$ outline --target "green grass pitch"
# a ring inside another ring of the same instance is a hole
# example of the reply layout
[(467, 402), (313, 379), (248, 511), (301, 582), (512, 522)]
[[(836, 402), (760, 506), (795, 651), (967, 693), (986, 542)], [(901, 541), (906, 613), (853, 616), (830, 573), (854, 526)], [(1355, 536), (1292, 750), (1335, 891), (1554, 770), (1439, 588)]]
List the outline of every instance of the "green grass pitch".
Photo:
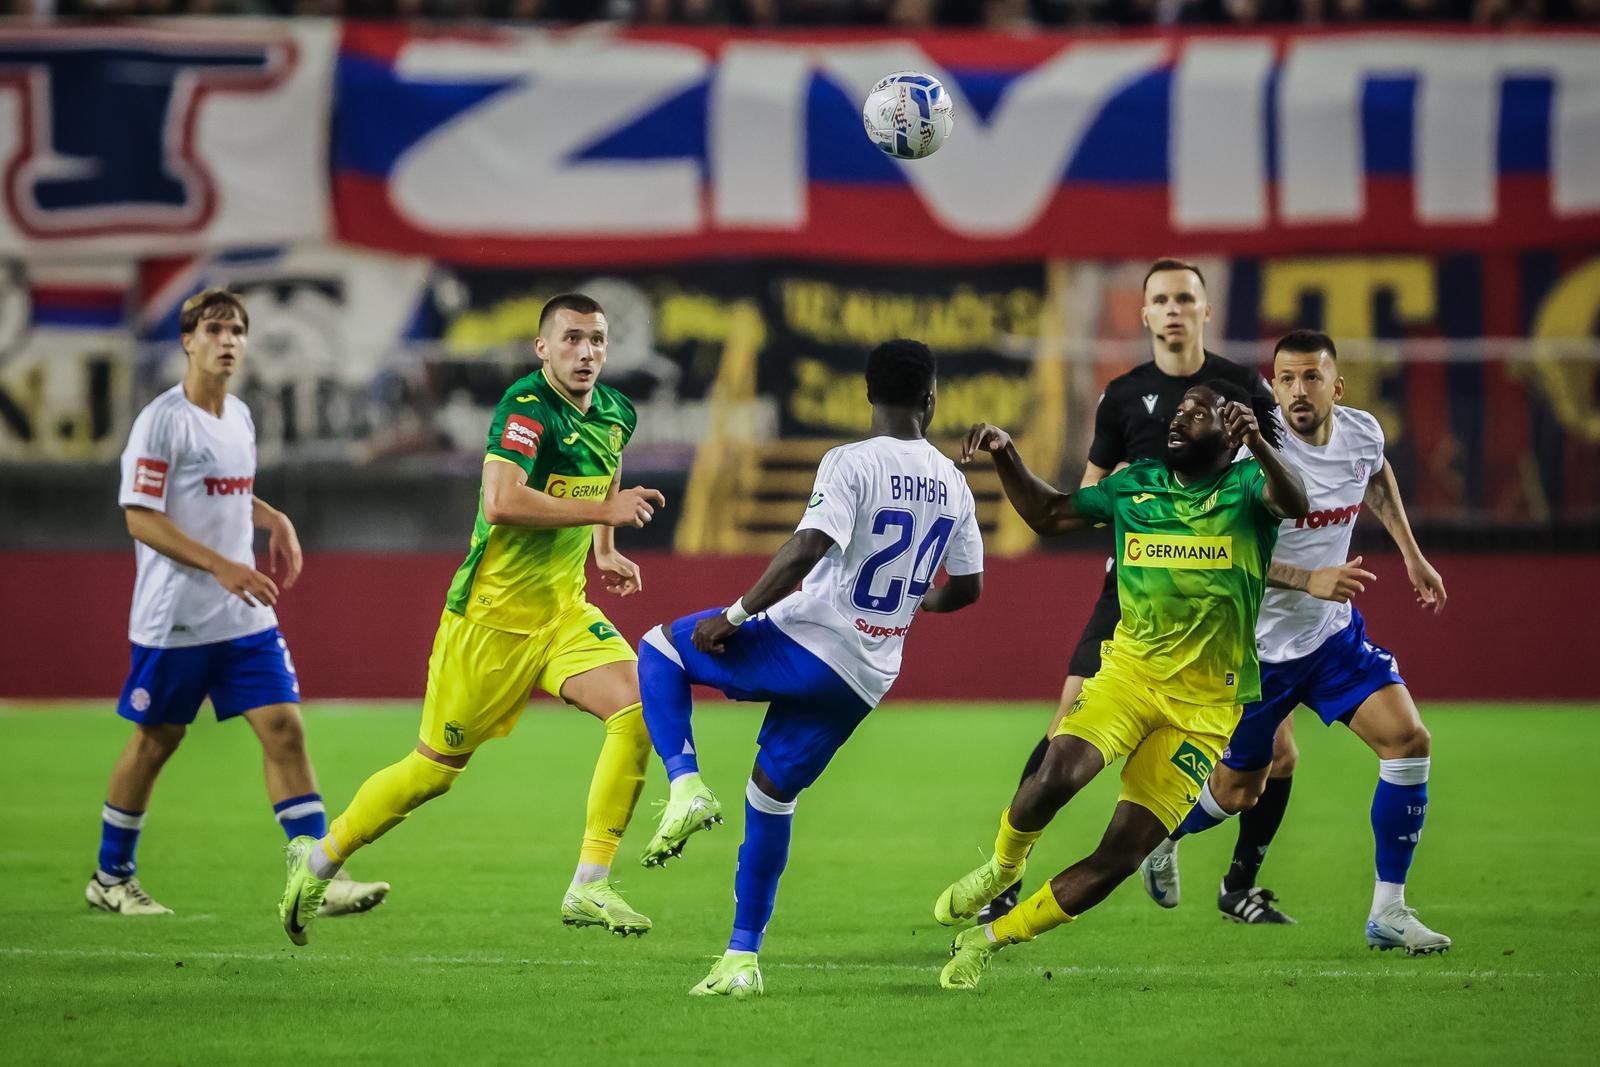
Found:
[[(89, 911), (81, 892), (94, 863), (103, 783), (128, 730), (107, 708), (0, 706), (10, 832), (1, 848), (6, 906), (0, 914), (0, 1020), (7, 1063), (434, 1062), (966, 1063), (1593, 1062), (1600, 1037), (1600, 853), (1593, 818), (1600, 707), (1430, 706), (1423, 711), (1436, 740), (1430, 816), (1407, 894), (1427, 922), (1456, 939), (1451, 954), (1423, 959), (1367, 952), (1361, 937), (1373, 877), (1367, 812), (1375, 761), (1357, 739), (1301, 713), (1297, 735), (1303, 754), (1288, 818), (1263, 875), (1299, 926), (1250, 929), (1222, 921), (1211, 896), (1234, 840), (1231, 826), (1183, 844), (1183, 907), (1161, 912), (1131, 882), (1079, 922), (1003, 954), (978, 992), (948, 993), (936, 987), (951, 935), (930, 918), (934, 896), (989, 848), (1021, 760), (1048, 719), (1043, 706), (899, 706), (874, 714), (798, 808), (791, 859), (763, 955), (767, 998), (751, 1002), (690, 1000), (685, 994), (725, 944), (757, 709), (707, 706), (698, 718), (704, 772), (726, 802), (729, 824), (694, 838), (683, 860), (657, 872), (636, 867), (653, 812), (645, 803), (618, 857), (625, 894), (657, 924), (642, 941), (560, 926), (556, 912), (574, 862), (599, 726), (579, 713), (536, 706), (509, 740), (488, 744), (455, 789), (356, 859), (354, 873), (393, 881), (391, 899), (372, 914), (319, 923), (309, 948), (294, 949), (276, 924), (282, 841), (260, 786), (259, 750), (247, 727), (199, 722), (159, 783), (139, 855), (144, 884), (177, 915), (136, 921)], [(414, 743), (415, 707), (310, 705), (306, 722), (324, 793), (336, 811), (366, 775)], [(1036, 850), (1028, 886), (1088, 851), (1108, 817), (1117, 779), (1108, 773), (1059, 817)], [(665, 794), (655, 765), (645, 799)]]

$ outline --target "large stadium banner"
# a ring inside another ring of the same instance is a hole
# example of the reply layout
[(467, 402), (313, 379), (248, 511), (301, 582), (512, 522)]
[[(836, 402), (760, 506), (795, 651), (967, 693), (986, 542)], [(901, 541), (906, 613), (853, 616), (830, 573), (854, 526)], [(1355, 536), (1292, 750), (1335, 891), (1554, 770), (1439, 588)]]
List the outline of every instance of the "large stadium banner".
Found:
[[(1600, 242), (1600, 34), (1585, 32), (1366, 31), (993, 35), (860, 32), (758, 35), (699, 30), (445, 30), (348, 23), (338, 55), (332, 165), (338, 235), (361, 245), (475, 264), (621, 264), (748, 256), (945, 264), (1206, 252), (1231, 255), (1593, 247)], [(937, 155), (909, 164), (885, 156), (863, 136), (859, 104), (875, 79), (906, 68), (940, 76), (956, 104), (956, 131)]]
[(50, 257), (184, 253), (227, 245), (321, 238), (328, 234), (327, 145), (336, 24), (298, 18), (290, 23), (243, 20), (167, 20), (124, 26), (0, 28), (0, 255)]

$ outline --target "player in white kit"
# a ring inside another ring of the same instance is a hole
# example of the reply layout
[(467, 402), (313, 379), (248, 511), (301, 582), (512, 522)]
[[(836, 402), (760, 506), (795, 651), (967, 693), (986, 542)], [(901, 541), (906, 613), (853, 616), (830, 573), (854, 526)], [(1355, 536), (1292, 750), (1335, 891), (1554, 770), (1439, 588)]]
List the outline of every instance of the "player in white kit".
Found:
[[(935, 410), (935, 357), (920, 341), (894, 340), (880, 345), (869, 354), (865, 380), (873, 414), (870, 439), (832, 449), (822, 459), (807, 508), (795, 534), (775, 555), (761, 577), (732, 607), (690, 615), (649, 631), (641, 644), (639, 670), (645, 722), (670, 779), (671, 797), (641, 862), (654, 867), (681, 853), (688, 836), (721, 821), (719, 800), (701, 779), (693, 740), (690, 683), (716, 687), (732, 699), (771, 703), (758, 736), (759, 750), (745, 793), (746, 830), (735, 879), (735, 916), (728, 951), (690, 994), (752, 996), (764, 991), (757, 957), (787, 857), (797, 794), (812, 784), (856, 727), (883, 698), (899, 673), (903, 643), (916, 612), (952, 612), (976, 602), (982, 587), (982, 545), (972, 493), (958, 468), (924, 439)], [(942, 565), (950, 579), (938, 588), (932, 583)]]
[[(1175, 845), (1184, 835), (1210, 828), (1251, 806), (1262, 793), (1273, 765), (1274, 734), (1298, 704), (1306, 704), (1328, 725), (1342, 721), (1374, 750), (1379, 759), (1379, 778), (1370, 813), (1376, 848), (1377, 881), (1365, 933), (1369, 948), (1402, 948), (1411, 956), (1446, 951), (1451, 939), (1424, 926), (1404, 901), (1404, 884), (1425, 819), (1432, 743), (1391, 653), (1367, 639), (1363, 617), (1349, 602), (1374, 575), (1359, 569), (1360, 557), (1346, 564), (1353, 525), (1364, 504), (1372, 507), (1400, 547), (1420, 603), (1438, 613), (1447, 599), (1443, 583), (1421, 552), (1410, 529), (1384, 449), (1383, 429), (1370, 413), (1338, 404), (1344, 392), (1333, 341), (1324, 334), (1300, 329), (1278, 341), (1272, 385), (1288, 428), (1282, 452), (1302, 473), (1313, 509), (1306, 517), (1282, 523), (1256, 631), (1262, 674), (1262, 700), (1247, 705), (1225, 752), (1184, 823), (1146, 859), (1140, 870), (1147, 893), (1161, 905), (1174, 908), (1180, 899)], [(1249, 886), (1223, 914), (1240, 922), (1261, 922), (1263, 913), (1274, 912), (1271, 892)]]
[[(133, 663), (117, 711), (136, 726), (113, 770), (102, 812), (102, 837), (97, 869), (85, 889), (90, 907), (126, 915), (170, 914), (143, 890), (136, 876), (135, 850), (156, 779), (209, 695), (218, 721), (243, 716), (262, 742), (268, 798), (287, 837), (324, 831), (325, 810), (305, 747), (297, 678), (273, 608), (280, 589), (254, 566), (254, 530), (268, 531), (270, 556), (287, 590), (301, 572), (302, 552), (291, 520), (255, 496), (256, 432), (247, 406), (227, 391), (245, 356), (249, 317), (236, 294), (213, 288), (185, 301), (180, 318), (181, 341), (189, 361), (183, 381), (155, 398), (136, 418), (123, 457), (119, 502), (136, 545), (136, 577), (129, 627)], [(327, 897), (329, 915), (367, 910), (383, 900), (389, 885), (347, 880)]]

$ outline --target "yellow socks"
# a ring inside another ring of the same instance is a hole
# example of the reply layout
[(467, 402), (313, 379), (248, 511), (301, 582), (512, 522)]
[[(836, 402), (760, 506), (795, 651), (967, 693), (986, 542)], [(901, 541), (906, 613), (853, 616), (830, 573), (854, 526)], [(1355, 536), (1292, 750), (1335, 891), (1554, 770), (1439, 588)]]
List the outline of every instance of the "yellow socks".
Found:
[(325, 840), (332, 858), (342, 863), (356, 850), (378, 839), (425, 802), (448, 791), (461, 772), (461, 768), (447, 766), (425, 757), (413, 750), (401, 760), (375, 773), (365, 781), (345, 811), (333, 820)]
[(583, 865), (610, 867), (642, 790), (651, 747), (640, 704), (636, 703), (615, 713), (605, 721), (606, 736), (598, 759), (588, 795), (584, 836), (579, 861)]
[(1006, 868), (1014, 868), (1021, 865), (1044, 830), (1025, 832), (1016, 830), (1010, 823), (1008, 807), (1001, 815), (1000, 827), (995, 846), (995, 858), (999, 865)]
[(1033, 940), (1042, 933), (1074, 920), (1074, 916), (1067, 915), (1055, 899), (1050, 883), (1046, 882), (1036, 893), (1024, 900), (1010, 912), (991, 924), (991, 931), (998, 944), (1012, 944)]

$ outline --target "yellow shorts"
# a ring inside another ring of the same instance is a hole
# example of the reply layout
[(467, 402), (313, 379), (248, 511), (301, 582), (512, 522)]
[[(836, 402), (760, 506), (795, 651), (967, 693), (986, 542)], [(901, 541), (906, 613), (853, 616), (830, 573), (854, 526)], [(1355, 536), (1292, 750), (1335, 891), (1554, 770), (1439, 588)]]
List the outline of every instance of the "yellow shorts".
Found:
[(558, 697), (567, 679), (608, 663), (636, 661), (636, 653), (597, 608), (582, 599), (545, 626), (531, 634), (512, 633), (475, 624), (447, 610), (443, 612), (429, 660), (420, 739), (437, 753), (471, 752), (485, 740), (510, 734), (535, 687)]
[(1176, 829), (1195, 802), (1215, 763), (1224, 750), (1243, 710), (1240, 705), (1213, 706), (1188, 703), (1167, 697), (1133, 671), (1106, 657), (1099, 672), (1090, 678), (1055, 733), (1077, 736), (1098, 748), (1108, 764), (1126, 755), (1120, 798), (1147, 808), (1170, 830)]

